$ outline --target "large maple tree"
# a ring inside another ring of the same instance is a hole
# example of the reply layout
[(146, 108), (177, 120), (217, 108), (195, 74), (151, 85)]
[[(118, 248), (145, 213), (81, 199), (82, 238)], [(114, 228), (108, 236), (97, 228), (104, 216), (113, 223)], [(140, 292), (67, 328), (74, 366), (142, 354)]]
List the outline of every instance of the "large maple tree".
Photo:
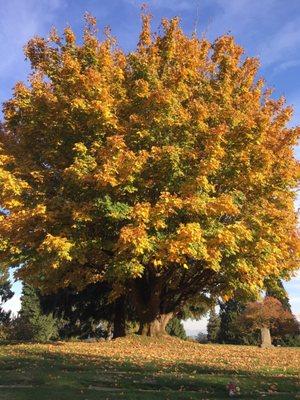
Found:
[(34, 37), (26, 46), (25, 53), (31, 64), (32, 71), (28, 84), (16, 83), (12, 98), (4, 104), (4, 118), (1, 134), (0, 176), (2, 214), (0, 223), (1, 245), (0, 259), (2, 268), (19, 265), (18, 276), (46, 292), (69, 286), (81, 288), (98, 281), (107, 281), (112, 285), (111, 300), (127, 295), (141, 323), (141, 333), (160, 336), (173, 313), (198, 296), (216, 295), (229, 296), (237, 289), (246, 293), (260, 291), (267, 276), (289, 276), (297, 265), (299, 245), (294, 207), (295, 190), (298, 180), (298, 166), (293, 149), (299, 137), (299, 129), (286, 127), (293, 111), (282, 98), (274, 100), (261, 79), (257, 79), (258, 59), (244, 57), (242, 48), (228, 35), (219, 37), (212, 43), (203, 38), (185, 36), (177, 19), (163, 20), (161, 34), (151, 34), (149, 15), (143, 15), (140, 39), (135, 50), (127, 54), (120, 49), (108, 29), (103, 40), (98, 39), (95, 20), (88, 15), (82, 41), (77, 41), (70, 27), (66, 28), (61, 38), (54, 29), (48, 39)]

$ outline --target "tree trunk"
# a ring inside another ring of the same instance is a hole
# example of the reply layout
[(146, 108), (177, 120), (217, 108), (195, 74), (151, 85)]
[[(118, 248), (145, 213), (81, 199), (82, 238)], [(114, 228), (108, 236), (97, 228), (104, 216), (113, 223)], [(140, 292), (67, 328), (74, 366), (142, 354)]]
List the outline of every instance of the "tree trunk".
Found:
[(273, 347), (272, 344), (270, 332), (270, 329), (267, 327), (262, 327), (261, 330), (261, 348), (271, 348)]
[(162, 314), (151, 320), (145, 321), (141, 321), (140, 324), (139, 334), (143, 335), (141, 336), (158, 337), (167, 336), (166, 327), (173, 315), (173, 313), (169, 313), (165, 314)]
[(126, 329), (125, 308), (125, 301), (124, 297), (119, 297), (115, 302), (114, 322), (113, 335), (113, 339), (126, 336)]

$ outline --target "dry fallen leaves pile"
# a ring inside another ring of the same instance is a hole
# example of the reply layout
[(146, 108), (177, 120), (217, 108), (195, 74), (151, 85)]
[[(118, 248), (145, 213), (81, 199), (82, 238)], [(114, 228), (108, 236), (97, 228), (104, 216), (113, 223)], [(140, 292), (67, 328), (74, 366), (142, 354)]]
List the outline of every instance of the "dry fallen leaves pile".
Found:
[(103, 341), (94, 343), (80, 342), (62, 342), (51, 344), (24, 344), (5, 346), (0, 352), (9, 358), (17, 358), (29, 353), (41, 357), (42, 353), (55, 356), (65, 356), (69, 359), (82, 363), (89, 362), (99, 362), (109, 359), (114, 362), (130, 362), (137, 365), (141, 365), (151, 362), (156, 362), (163, 366), (170, 366), (181, 363), (197, 367), (203, 367), (216, 370), (225, 369), (229, 371), (244, 372), (255, 372), (262, 371), (274, 374), (287, 374), (292, 377), (300, 374), (300, 350), (291, 348), (280, 348), (264, 349), (248, 346), (218, 345), (203, 345), (189, 341), (182, 341), (169, 337), (162, 340), (146, 338), (139, 338), (133, 336), (112, 341)]

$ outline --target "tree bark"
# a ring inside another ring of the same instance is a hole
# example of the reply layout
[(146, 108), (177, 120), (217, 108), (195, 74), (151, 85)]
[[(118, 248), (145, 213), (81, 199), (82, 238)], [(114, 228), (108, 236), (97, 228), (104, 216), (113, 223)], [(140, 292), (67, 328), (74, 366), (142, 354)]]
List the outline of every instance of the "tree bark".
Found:
[(272, 344), (270, 332), (270, 329), (267, 327), (262, 327), (261, 330), (261, 348), (271, 348), (273, 347)]
[[(197, 277), (193, 275), (189, 275), (187, 271), (182, 272), (182, 268), (175, 268), (175, 267), (164, 272), (158, 272), (154, 269), (147, 269), (141, 278), (133, 280), (130, 284), (128, 294), (134, 306), (136, 314), (140, 323), (139, 334), (146, 336), (159, 337), (167, 335), (166, 326), (169, 321), (175, 313), (179, 311), (188, 300), (201, 292), (205, 293), (206, 284), (211, 281), (214, 275), (211, 271), (207, 271), (204, 267), (199, 273)], [(174, 281), (178, 284), (174, 288)]]
[(125, 307), (125, 301), (124, 297), (120, 297), (115, 301), (114, 320), (113, 335), (113, 339), (126, 336), (126, 328)]
[(156, 337), (160, 337), (167, 336), (166, 327), (173, 315), (171, 312), (166, 314), (161, 314), (151, 320), (145, 321), (141, 321), (140, 323), (140, 327), (139, 334), (143, 336)]
[(162, 276), (156, 276), (154, 272), (150, 272), (142, 279), (134, 281), (130, 289), (130, 291), (135, 308), (140, 324), (139, 334), (145, 336), (160, 337), (168, 334), (165, 329), (167, 324), (172, 317), (173, 313), (165, 309), (161, 298), (164, 281)]

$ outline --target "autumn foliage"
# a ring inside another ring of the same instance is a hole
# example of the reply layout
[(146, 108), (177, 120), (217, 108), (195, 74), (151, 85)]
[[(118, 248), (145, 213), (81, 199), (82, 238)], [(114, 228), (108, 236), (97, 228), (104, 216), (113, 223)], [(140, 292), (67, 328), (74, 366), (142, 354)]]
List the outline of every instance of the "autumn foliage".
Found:
[(109, 30), (105, 31), (105, 39), (99, 41), (94, 18), (87, 16), (82, 42), (77, 42), (74, 32), (68, 27), (61, 38), (54, 29), (48, 39), (34, 37), (24, 49), (32, 69), (28, 84), (17, 82), (12, 98), (4, 104), (4, 119), (0, 139), (0, 178), (2, 214), (0, 224), (1, 246), (0, 260), (2, 268), (20, 266), (17, 273), (19, 277), (47, 292), (70, 286), (81, 289), (91, 283), (105, 280), (112, 285), (111, 301), (123, 295), (135, 308), (144, 333), (155, 334), (189, 300), (200, 295), (231, 296), (236, 288), (245, 293), (256, 293), (263, 287), (265, 276), (288, 277), (295, 268), (300, 253), (294, 208), (295, 190), (298, 180), (298, 167), (293, 150), (299, 136), (299, 130), (286, 127), (293, 111), (282, 98), (274, 100), (261, 79), (257, 78), (259, 63), (256, 58), (244, 58), (242, 49), (231, 36), (222, 36), (212, 43), (203, 38), (185, 36), (177, 18), (162, 21), (162, 33), (151, 33), (150, 15), (142, 15), (143, 26), (137, 49), (126, 55), (117, 45)]

